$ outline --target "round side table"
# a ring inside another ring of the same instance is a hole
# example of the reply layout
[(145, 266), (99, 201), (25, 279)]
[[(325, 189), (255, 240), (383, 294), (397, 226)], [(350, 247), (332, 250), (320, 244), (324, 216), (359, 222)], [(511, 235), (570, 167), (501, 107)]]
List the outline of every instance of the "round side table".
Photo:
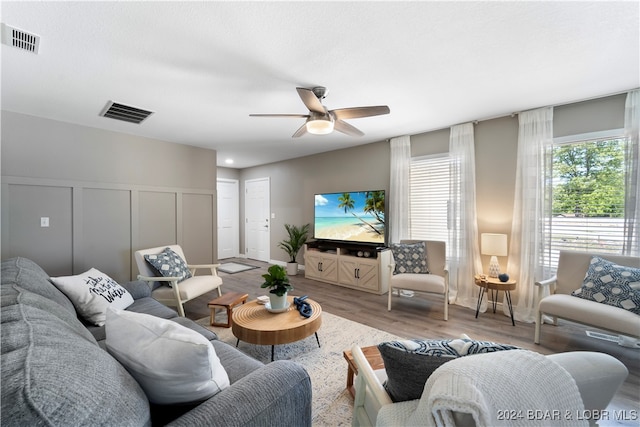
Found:
[[(505, 299), (507, 302), (513, 326), (515, 326), (511, 297), (510, 292), (516, 288), (517, 281), (513, 280), (509, 280), (506, 282), (501, 282), (498, 278), (476, 275), (475, 278), (475, 284), (481, 288), (478, 299), (476, 313), (475, 317), (477, 318), (482, 301), (485, 292), (491, 291), (492, 304), (494, 313), (496, 312), (497, 298), (500, 291), (503, 291), (505, 295)], [(495, 290), (495, 296), (493, 295)]]

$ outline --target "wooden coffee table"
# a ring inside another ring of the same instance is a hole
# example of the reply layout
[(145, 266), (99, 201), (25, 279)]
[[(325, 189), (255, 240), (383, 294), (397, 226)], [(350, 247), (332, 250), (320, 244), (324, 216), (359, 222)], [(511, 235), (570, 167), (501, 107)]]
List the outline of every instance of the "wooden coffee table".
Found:
[(308, 298), (304, 301), (309, 303), (312, 308), (313, 314), (309, 319), (300, 315), (293, 303), (293, 296), (288, 296), (290, 307), (285, 313), (272, 313), (266, 310), (265, 306), (252, 301), (233, 309), (232, 333), (238, 340), (236, 346), (242, 341), (253, 344), (272, 346), (271, 359), (274, 360), (274, 346), (299, 341), (314, 334), (320, 347), (320, 343), (317, 332), (321, 325), (322, 321), (321, 317), (322, 309), (318, 303)]

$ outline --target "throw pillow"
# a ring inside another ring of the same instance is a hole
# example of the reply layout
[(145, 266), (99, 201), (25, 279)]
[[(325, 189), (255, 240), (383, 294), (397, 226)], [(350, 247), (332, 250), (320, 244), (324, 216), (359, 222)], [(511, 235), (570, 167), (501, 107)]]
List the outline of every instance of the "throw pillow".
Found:
[(424, 242), (419, 242), (417, 243), (405, 243), (391, 244), (391, 248), (395, 263), (395, 268), (393, 274), (403, 274), (407, 273), (418, 274), (428, 274), (426, 247)]
[[(149, 254), (144, 256), (145, 260), (163, 277), (180, 277), (179, 282), (191, 277), (192, 277), (191, 273), (183, 259), (171, 249), (168, 247), (158, 254)], [(171, 286), (171, 282), (167, 283)]]
[(105, 324), (107, 308), (112, 307), (118, 309), (124, 309), (130, 306), (134, 301), (132, 296), (128, 291), (107, 275), (94, 268), (92, 268), (86, 272), (79, 275), (70, 276), (54, 277), (50, 278), (54, 285), (70, 299), (79, 315), (86, 320), (100, 327)]
[(614, 263), (597, 256), (593, 256), (583, 282), (580, 288), (572, 292), (572, 295), (578, 297), (625, 309), (634, 313), (640, 315), (640, 269), (631, 267), (623, 266)]
[(213, 346), (204, 336), (195, 331), (170, 320), (146, 314), (110, 309), (107, 313), (106, 332), (106, 348), (131, 374), (138, 382), (146, 394), (150, 402), (157, 404), (171, 404), (195, 402), (207, 399), (229, 386), (229, 378), (217, 355)]
[(397, 402), (417, 399), (421, 397), (426, 382), (429, 377), (438, 367), (447, 362), (463, 356), (505, 350), (518, 349), (518, 347), (485, 341), (477, 341), (469, 339), (439, 340), (426, 340), (414, 339), (410, 340), (385, 342), (378, 345), (384, 363), (387, 376), (387, 380), (384, 385), (387, 392), (393, 401)]

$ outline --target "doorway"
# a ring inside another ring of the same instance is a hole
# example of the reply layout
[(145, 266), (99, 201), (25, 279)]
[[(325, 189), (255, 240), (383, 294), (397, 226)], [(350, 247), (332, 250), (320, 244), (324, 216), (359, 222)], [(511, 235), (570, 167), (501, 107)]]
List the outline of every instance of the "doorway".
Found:
[(245, 253), (247, 258), (268, 262), (270, 258), (270, 181), (268, 177), (245, 181)]
[(218, 246), (218, 259), (223, 259), (239, 256), (239, 181), (228, 179), (217, 179), (217, 224)]

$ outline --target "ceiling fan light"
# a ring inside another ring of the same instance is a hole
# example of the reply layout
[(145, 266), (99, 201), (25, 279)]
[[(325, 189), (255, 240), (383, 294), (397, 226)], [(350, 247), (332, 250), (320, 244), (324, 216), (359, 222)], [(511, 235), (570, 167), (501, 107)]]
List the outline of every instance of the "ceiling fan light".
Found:
[(332, 132), (334, 128), (334, 122), (329, 120), (321, 119), (316, 119), (314, 120), (310, 120), (306, 122), (306, 128), (309, 133), (319, 135), (323, 135), (328, 134)]

